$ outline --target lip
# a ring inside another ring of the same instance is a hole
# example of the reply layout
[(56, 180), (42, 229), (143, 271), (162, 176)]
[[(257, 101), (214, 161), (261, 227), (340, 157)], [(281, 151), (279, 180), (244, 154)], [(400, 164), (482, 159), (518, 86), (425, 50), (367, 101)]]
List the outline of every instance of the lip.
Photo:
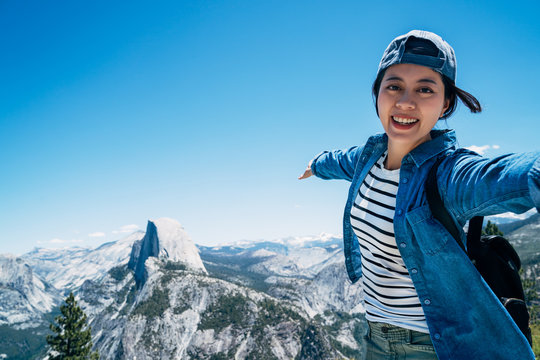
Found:
[[(406, 130), (411, 128), (418, 124), (420, 121), (418, 117), (411, 116), (409, 115), (395, 114), (390, 116), (390, 119), (392, 124), (394, 128)], [(407, 120), (416, 120), (416, 121), (408, 123), (402, 123), (398, 122), (393, 118), (399, 118)]]

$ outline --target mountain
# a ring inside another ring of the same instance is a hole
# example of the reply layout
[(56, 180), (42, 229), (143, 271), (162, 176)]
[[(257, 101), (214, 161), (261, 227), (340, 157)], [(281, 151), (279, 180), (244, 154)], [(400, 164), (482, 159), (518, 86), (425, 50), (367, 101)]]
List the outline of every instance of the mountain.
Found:
[(143, 284), (148, 276), (146, 266), (146, 260), (151, 257), (159, 258), (174, 262), (180, 262), (191, 269), (207, 272), (200, 258), (198, 249), (179, 223), (175, 220), (167, 218), (163, 218), (155, 221), (148, 221), (147, 229), (143, 239), (134, 243), (129, 260), (128, 267), (135, 272), (135, 278), (138, 285)]
[(117, 241), (104, 244), (96, 249), (75, 248), (58, 250), (46, 249), (36, 249), (18, 258), (0, 254), (0, 359), (4, 358), (25, 360), (44, 357), (46, 348), (45, 336), (50, 333), (49, 325), (58, 314), (58, 308), (69, 291), (77, 291), (86, 280), (103, 278), (112, 267), (127, 263), (132, 244), (144, 236), (144, 232), (137, 232)]
[[(292, 359), (302, 352), (317, 354), (321, 357), (303, 357), (307, 359), (337, 359), (340, 353), (331, 346), (325, 331), (314, 325), (305, 315), (292, 305), (277, 300), (263, 293), (191, 270), (179, 263), (167, 262), (157, 259), (150, 259), (152, 270), (142, 288), (137, 289), (133, 273), (122, 268), (116, 269), (116, 275), (110, 274), (102, 283), (86, 284), (79, 294), (86, 309), (92, 316), (91, 325), (95, 333), (94, 342), (103, 359), (174, 359), (247, 359)], [(96, 294), (116, 294), (105, 300)]]
[(4, 255), (0, 255), (0, 325), (12, 325), (16, 328), (30, 328), (39, 326), (41, 322), (41, 315), (52, 311), (55, 306), (61, 301), (61, 293), (52, 287), (35, 274), (31, 267), (22, 259), (14, 256)]
[(54, 311), (62, 299), (60, 292), (37, 275), (23, 259), (9, 255), (0, 255), (0, 359), (8, 358), (18, 360), (31, 359), (37, 354), (43, 353), (48, 326)]
[(530, 224), (536, 224), (540, 222), (540, 213), (536, 213), (527, 218), (520, 220), (515, 221), (508, 223), (499, 224), (497, 225), (500, 230), (505, 234), (509, 234), (513, 232)]
[(341, 237), (337, 237), (327, 234), (321, 234), (320, 236), (302, 237), (291, 237), (272, 241), (242, 242), (226, 245), (210, 247), (200, 246), (202, 260), (213, 268), (217, 266), (231, 270), (240, 270), (238, 276), (242, 276), (245, 272), (256, 273), (267, 276), (273, 275), (303, 277), (312, 277), (320, 271), (328, 261), (336, 256), (342, 248), (342, 242)]
[[(526, 267), (534, 265), (535, 269), (539, 267), (540, 261), (540, 214), (535, 214), (529, 218), (518, 222), (517, 226), (509, 226), (508, 228), (513, 230), (508, 232), (504, 232), (507, 228), (499, 227), (505, 234), (505, 236), (511, 243), (520, 256), (522, 264)], [(540, 278), (540, 270), (538, 273)]]
[(94, 344), (104, 359), (171, 359), (175, 358), (190, 359), (317, 359), (360, 358), (362, 353), (362, 335), (365, 331), (364, 315), (360, 303), (359, 288), (348, 283), (338, 243), (340, 238), (328, 236), (308, 238), (292, 238), (275, 241), (217, 247), (200, 247), (200, 253), (175, 221), (168, 220), (149, 222), (145, 238), (134, 243), (129, 263), (112, 268), (103, 279), (86, 281), (78, 293), (83, 307), (91, 320)]
[(100, 278), (105, 275), (108, 270), (117, 265), (127, 263), (129, 259), (131, 249), (135, 241), (142, 239), (145, 233), (141, 231), (137, 231), (117, 241), (105, 243), (95, 249), (82, 248), (50, 249), (37, 248), (21, 257), (27, 263), (31, 266), (34, 271), (50, 284), (65, 293), (78, 288), (87, 280), (94, 280)]
[(525, 221), (537, 213), (536, 209), (533, 208), (528, 211), (524, 213), (518, 214), (508, 212), (496, 215), (486, 217), (486, 223), (488, 220), (494, 223), (499, 227), (513, 227), (512, 229), (505, 232), (505, 233), (515, 229), (519, 227), (520, 221)]
[(276, 298), (292, 302), (310, 316), (314, 316), (334, 311), (358, 314), (363, 312), (361, 287), (351, 284), (347, 278), (342, 247), (342, 238), (322, 233), (320, 236), (287, 238), (274, 241), (255, 242), (216, 247), (201, 247), (201, 256), (210, 275), (266, 292)]

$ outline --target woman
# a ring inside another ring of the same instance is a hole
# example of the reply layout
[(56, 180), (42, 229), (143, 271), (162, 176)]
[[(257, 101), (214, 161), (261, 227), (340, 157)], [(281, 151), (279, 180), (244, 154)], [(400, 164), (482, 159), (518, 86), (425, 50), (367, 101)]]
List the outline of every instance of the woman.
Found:
[(480, 104), (473, 96), (455, 86), (456, 62), (453, 48), (436, 34), (415, 30), (393, 40), (383, 55), (373, 87), (376, 109), (385, 133), (370, 137), (365, 145), (342, 151), (322, 152), (311, 161), (300, 180), (314, 175), (323, 179), (344, 179), (351, 182), (343, 223), (344, 249), (348, 274), (353, 283), (361, 279), (369, 328), (367, 338), (367, 359), (535, 359), (530, 346), (497, 298), (481, 278), (458, 244), (441, 224), (434, 220), (427, 203), (424, 186), (430, 168), (438, 158), (444, 157), (437, 171), (438, 186), (446, 207), (461, 229), (471, 217), (490, 215), (509, 211), (521, 213), (533, 207), (540, 208), (540, 153), (511, 154), (492, 159), (484, 158), (473, 152), (457, 148), (454, 130), (432, 130), (438, 120), (452, 116), (459, 98), (472, 112), (481, 112)]

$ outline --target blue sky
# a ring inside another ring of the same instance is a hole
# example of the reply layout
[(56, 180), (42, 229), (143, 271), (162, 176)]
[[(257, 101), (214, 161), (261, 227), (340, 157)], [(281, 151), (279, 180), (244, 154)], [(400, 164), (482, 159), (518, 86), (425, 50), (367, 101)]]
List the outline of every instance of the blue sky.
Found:
[(458, 85), (478, 97), (485, 109), (481, 115), (470, 115), (463, 106), (446, 124), (456, 130), (461, 146), (483, 146), (488, 157), (503, 153), (538, 150), (539, 117), (537, 112), (540, 54), (540, 6), (537, 1), (518, 2), (419, 1), (415, 2), (309, 1), (191, 1), (129, 2), (99, 1), (1, 2), (0, 7), (0, 220), (0, 252), (20, 254), (36, 247), (93, 246), (120, 238), (137, 228), (144, 229), (147, 220), (168, 216), (179, 221), (196, 243), (206, 245), (241, 240), (317, 234), (322, 232), (341, 233), (342, 210), (346, 199), (347, 183), (296, 179), (310, 159), (321, 150), (347, 147), (364, 142), (370, 134), (383, 131), (374, 111), (370, 90), (382, 52), (393, 38), (414, 28), (437, 32), (455, 48), (458, 61)]

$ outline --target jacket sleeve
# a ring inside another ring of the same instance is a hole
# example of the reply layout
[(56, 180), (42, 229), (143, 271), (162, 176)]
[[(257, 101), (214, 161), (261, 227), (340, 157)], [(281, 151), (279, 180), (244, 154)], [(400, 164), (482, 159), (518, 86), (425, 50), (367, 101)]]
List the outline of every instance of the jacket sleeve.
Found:
[(311, 165), (311, 169), (313, 174), (318, 177), (326, 180), (335, 179), (341, 179), (351, 181), (353, 177), (355, 168), (362, 151), (362, 147), (355, 146), (345, 150), (323, 151), (314, 158)]
[(445, 160), (444, 173), (438, 172), (438, 182), (447, 208), (457, 220), (463, 224), (469, 219), (477, 215), (486, 216), (507, 212), (522, 213), (534, 207), (540, 212), (540, 152), (536, 152), (504, 155), (493, 159), (485, 158), (475, 153), (465, 149), (459, 149), (451, 156)]

